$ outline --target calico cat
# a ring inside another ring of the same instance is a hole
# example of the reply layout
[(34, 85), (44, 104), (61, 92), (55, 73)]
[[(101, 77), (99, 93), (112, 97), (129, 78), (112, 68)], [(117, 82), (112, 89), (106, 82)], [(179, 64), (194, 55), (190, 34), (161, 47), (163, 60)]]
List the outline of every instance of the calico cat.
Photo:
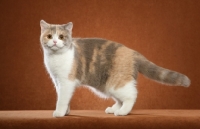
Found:
[(107, 113), (112, 113), (117, 116), (122, 115), (127, 115), (132, 109), (137, 97), (137, 88), (136, 90), (137, 76), (138, 72), (142, 73), (145, 76), (158, 82), (170, 85), (178, 85), (186, 87), (190, 86), (190, 81), (188, 77), (180, 73), (163, 68), (156, 65), (148, 60), (141, 54), (121, 44), (108, 40), (97, 38), (72, 38), (72, 29), (73, 25), (70, 21), (68, 24), (59, 25), (49, 24), (42, 20), (40, 21), (41, 31), (40, 41), (43, 49), (44, 55), (44, 62), (47, 70), (51, 77), (56, 89), (57, 95), (57, 100), (56, 109), (53, 114), (54, 117), (62, 117), (68, 114), (70, 110), (70, 101), (72, 97), (73, 93), (77, 86), (86, 86), (90, 88), (94, 91), (99, 95), (103, 97), (112, 97), (116, 103), (112, 107), (108, 107), (105, 111)]

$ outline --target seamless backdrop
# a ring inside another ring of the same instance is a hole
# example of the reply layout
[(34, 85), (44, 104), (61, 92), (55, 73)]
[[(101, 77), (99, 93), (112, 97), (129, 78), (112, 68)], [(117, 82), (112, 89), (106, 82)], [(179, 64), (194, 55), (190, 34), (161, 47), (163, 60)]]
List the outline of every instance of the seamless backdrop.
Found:
[[(200, 109), (200, 103), (199, 99), (200, 95), (200, 78), (199, 80), (200, 70), (200, 4), (200, 0), (36, 0), (32, 1), (24, 0), (1, 0), (0, 3), (0, 91), (0, 110), (14, 110), (55, 109), (56, 97), (55, 90), (45, 69), (43, 62), (43, 55), (39, 40), (40, 32), (39, 22), (42, 19), (50, 23), (59, 24), (64, 24), (70, 22), (74, 22), (73, 37), (101, 37), (121, 43), (141, 53), (156, 64), (166, 68), (178, 71), (187, 75), (191, 80), (191, 84), (190, 88), (166, 86), (159, 84), (140, 75), (138, 79), (138, 99), (133, 109)], [(78, 87), (71, 102), (71, 109), (94, 109), (102, 110), (114, 103), (112, 100), (100, 99), (87, 89)]]

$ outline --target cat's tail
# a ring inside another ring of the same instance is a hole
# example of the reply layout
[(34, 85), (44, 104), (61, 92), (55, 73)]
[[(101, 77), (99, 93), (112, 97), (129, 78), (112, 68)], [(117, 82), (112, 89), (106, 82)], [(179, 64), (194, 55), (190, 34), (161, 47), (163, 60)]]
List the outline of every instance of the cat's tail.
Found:
[(177, 72), (173, 71), (160, 67), (146, 59), (145, 57), (138, 53), (137, 54), (136, 61), (137, 63), (138, 71), (147, 77), (154, 80), (159, 82), (162, 83), (170, 85), (177, 85), (187, 87), (189, 87), (190, 83), (190, 79), (187, 76)]

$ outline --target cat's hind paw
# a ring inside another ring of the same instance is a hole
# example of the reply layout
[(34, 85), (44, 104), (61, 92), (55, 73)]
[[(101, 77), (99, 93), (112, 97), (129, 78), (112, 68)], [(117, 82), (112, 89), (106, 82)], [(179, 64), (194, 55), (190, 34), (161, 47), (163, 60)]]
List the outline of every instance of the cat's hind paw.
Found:
[(105, 113), (109, 114), (113, 114), (114, 113), (114, 109), (113, 111), (112, 107), (107, 107), (105, 111)]

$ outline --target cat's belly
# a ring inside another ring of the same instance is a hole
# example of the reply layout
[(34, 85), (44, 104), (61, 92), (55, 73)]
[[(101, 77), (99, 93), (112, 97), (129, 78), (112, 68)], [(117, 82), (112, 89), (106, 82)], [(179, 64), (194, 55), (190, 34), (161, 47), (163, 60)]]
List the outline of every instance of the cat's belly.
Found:
[(92, 92), (101, 98), (105, 98), (106, 99), (110, 97), (110, 94), (105, 92), (102, 92), (96, 89), (91, 86), (83, 85), (85, 87), (92, 91)]

